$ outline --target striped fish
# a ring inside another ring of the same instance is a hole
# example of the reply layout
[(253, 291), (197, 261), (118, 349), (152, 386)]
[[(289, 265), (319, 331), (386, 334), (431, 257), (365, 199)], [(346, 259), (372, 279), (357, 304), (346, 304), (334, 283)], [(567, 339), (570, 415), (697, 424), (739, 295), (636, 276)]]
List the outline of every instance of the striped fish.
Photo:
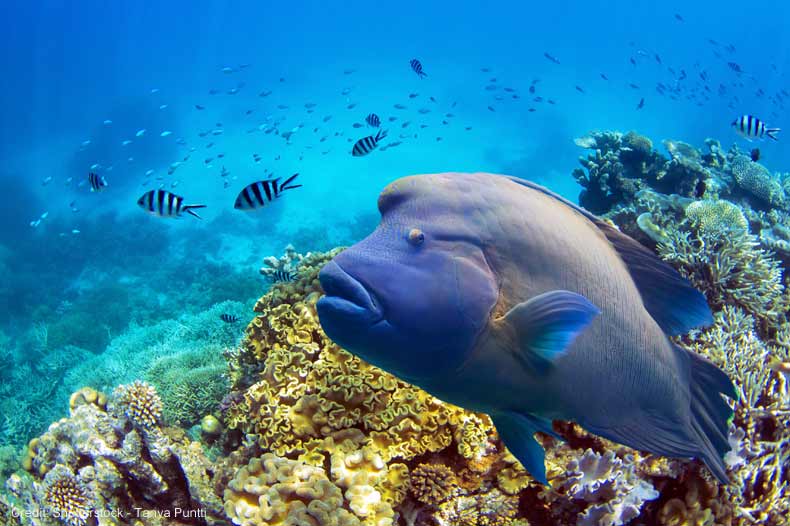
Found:
[(297, 274), (295, 270), (289, 269), (279, 268), (269, 275), (269, 279), (274, 283), (288, 283), (293, 282), (297, 279)]
[(224, 313), (220, 315), (220, 319), (226, 323), (232, 324), (240, 320), (239, 319), (238, 317), (234, 315), (226, 313)]
[(153, 215), (161, 217), (174, 218), (180, 217), (185, 212), (199, 219), (202, 218), (192, 210), (194, 209), (207, 207), (201, 204), (195, 205), (185, 205), (182, 197), (162, 189), (157, 190), (151, 190), (142, 195), (137, 202), (140, 207)]
[(751, 115), (743, 115), (732, 122), (732, 126), (738, 134), (750, 141), (753, 139), (762, 139), (766, 136), (774, 140), (778, 140), (776, 135), (780, 130), (780, 128), (768, 128), (765, 123), (758, 118)]
[(104, 176), (100, 176), (93, 172), (90, 172), (88, 176), (90, 188), (92, 192), (99, 192), (103, 190), (108, 184)]
[(379, 142), (387, 136), (387, 130), (379, 130), (376, 136), (367, 136), (357, 141), (352, 148), (352, 156), (359, 157), (367, 155), (377, 148)]
[(263, 207), (267, 204), (280, 197), (285, 190), (287, 190), (301, 187), (303, 185), (293, 185), (291, 184), (299, 174), (296, 173), (280, 184), (280, 178), (269, 179), (255, 182), (245, 187), (238, 195), (235, 202), (234, 208), (240, 210), (252, 210)]
[(371, 127), (375, 127), (376, 128), (380, 127), (381, 122), (379, 117), (374, 113), (370, 113), (365, 119), (366, 123)]
[(423, 71), (423, 67), (421, 63), (418, 59), (415, 58), (410, 61), (410, 65), (413, 71), (421, 78), (423, 78), (427, 76), (427, 74)]

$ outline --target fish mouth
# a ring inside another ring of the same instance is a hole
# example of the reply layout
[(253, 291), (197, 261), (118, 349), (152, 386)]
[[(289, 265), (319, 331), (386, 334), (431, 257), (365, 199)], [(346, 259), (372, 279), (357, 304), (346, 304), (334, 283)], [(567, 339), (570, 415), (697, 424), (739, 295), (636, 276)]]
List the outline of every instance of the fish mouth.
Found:
[(344, 314), (349, 317), (358, 318), (372, 325), (384, 318), (378, 303), (372, 294), (361, 282), (343, 269), (333, 260), (326, 264), (319, 274), (319, 280), (325, 293), (318, 303), (319, 316), (332, 310), (335, 314)]

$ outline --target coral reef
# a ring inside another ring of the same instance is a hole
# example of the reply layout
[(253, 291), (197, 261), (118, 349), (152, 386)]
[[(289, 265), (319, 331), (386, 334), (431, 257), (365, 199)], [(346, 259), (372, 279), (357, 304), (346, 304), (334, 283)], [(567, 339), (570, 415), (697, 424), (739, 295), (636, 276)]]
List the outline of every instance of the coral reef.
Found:
[[(215, 466), (204, 454), (201, 444), (188, 440), (180, 430), (160, 427), (156, 417), (156, 394), (152, 387), (140, 382), (118, 388), (105, 408), (81, 394), (76, 395), (69, 416), (52, 424), (47, 432), (30, 442), (26, 473), (13, 474), (6, 483), (6, 489), (12, 497), (10, 504), (21, 516), (24, 524), (81, 526), (92, 524), (134, 523), (140, 525), (160, 525), (165, 518), (176, 521), (209, 524), (225, 521), (220, 497), (214, 492), (211, 479)], [(36, 514), (23, 514), (24, 510), (42, 510)]]

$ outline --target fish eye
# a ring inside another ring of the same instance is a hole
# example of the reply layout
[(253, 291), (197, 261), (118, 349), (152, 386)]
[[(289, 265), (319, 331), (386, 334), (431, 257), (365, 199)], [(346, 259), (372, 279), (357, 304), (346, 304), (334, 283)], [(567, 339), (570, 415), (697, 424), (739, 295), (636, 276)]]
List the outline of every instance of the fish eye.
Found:
[(415, 246), (419, 246), (424, 242), (425, 238), (424, 233), (420, 229), (414, 228), (409, 231), (408, 238), (409, 243)]

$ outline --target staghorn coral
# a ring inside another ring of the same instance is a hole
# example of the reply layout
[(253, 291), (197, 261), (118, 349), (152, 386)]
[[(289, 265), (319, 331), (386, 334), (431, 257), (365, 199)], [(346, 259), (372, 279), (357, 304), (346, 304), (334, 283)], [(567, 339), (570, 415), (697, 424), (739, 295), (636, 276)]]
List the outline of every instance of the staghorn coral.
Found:
[[(322, 468), (279, 457), (271, 453), (266, 453), (262, 457), (252, 459), (247, 466), (241, 468), (229, 483), (224, 495), (224, 510), (234, 524), (241, 526), (257, 526), (301, 524), (317, 526), (357, 526), (361, 524), (360, 519), (351, 511), (340, 487), (330, 481)], [(373, 525), (384, 526), (392, 522), (382, 521)]]
[[(108, 525), (118, 516), (135, 518), (139, 526), (160, 525), (163, 513), (176, 520), (196, 517), (198, 512), (209, 525), (223, 520), (221, 501), (211, 485), (211, 476), (215, 467), (204, 454), (200, 444), (188, 441), (183, 434), (163, 429), (156, 425), (140, 426), (133, 423), (126, 413), (109, 411), (94, 403), (79, 403), (72, 408), (70, 416), (52, 424), (47, 432), (30, 442), (26, 474), (15, 474), (6, 482), (6, 488), (14, 500), (14, 507), (19, 510), (66, 510), (67, 526), (82, 526), (80, 510), (89, 508), (99, 521), (99, 526)], [(56, 526), (59, 513), (49, 513), (34, 517), (22, 516), (28, 526)]]
[(126, 385), (122, 385), (117, 387), (114, 392), (115, 403), (118, 409), (123, 412), (130, 421), (137, 426), (147, 428), (154, 427), (161, 420), (163, 407), (161, 399), (155, 389), (147, 383), (138, 380)]

